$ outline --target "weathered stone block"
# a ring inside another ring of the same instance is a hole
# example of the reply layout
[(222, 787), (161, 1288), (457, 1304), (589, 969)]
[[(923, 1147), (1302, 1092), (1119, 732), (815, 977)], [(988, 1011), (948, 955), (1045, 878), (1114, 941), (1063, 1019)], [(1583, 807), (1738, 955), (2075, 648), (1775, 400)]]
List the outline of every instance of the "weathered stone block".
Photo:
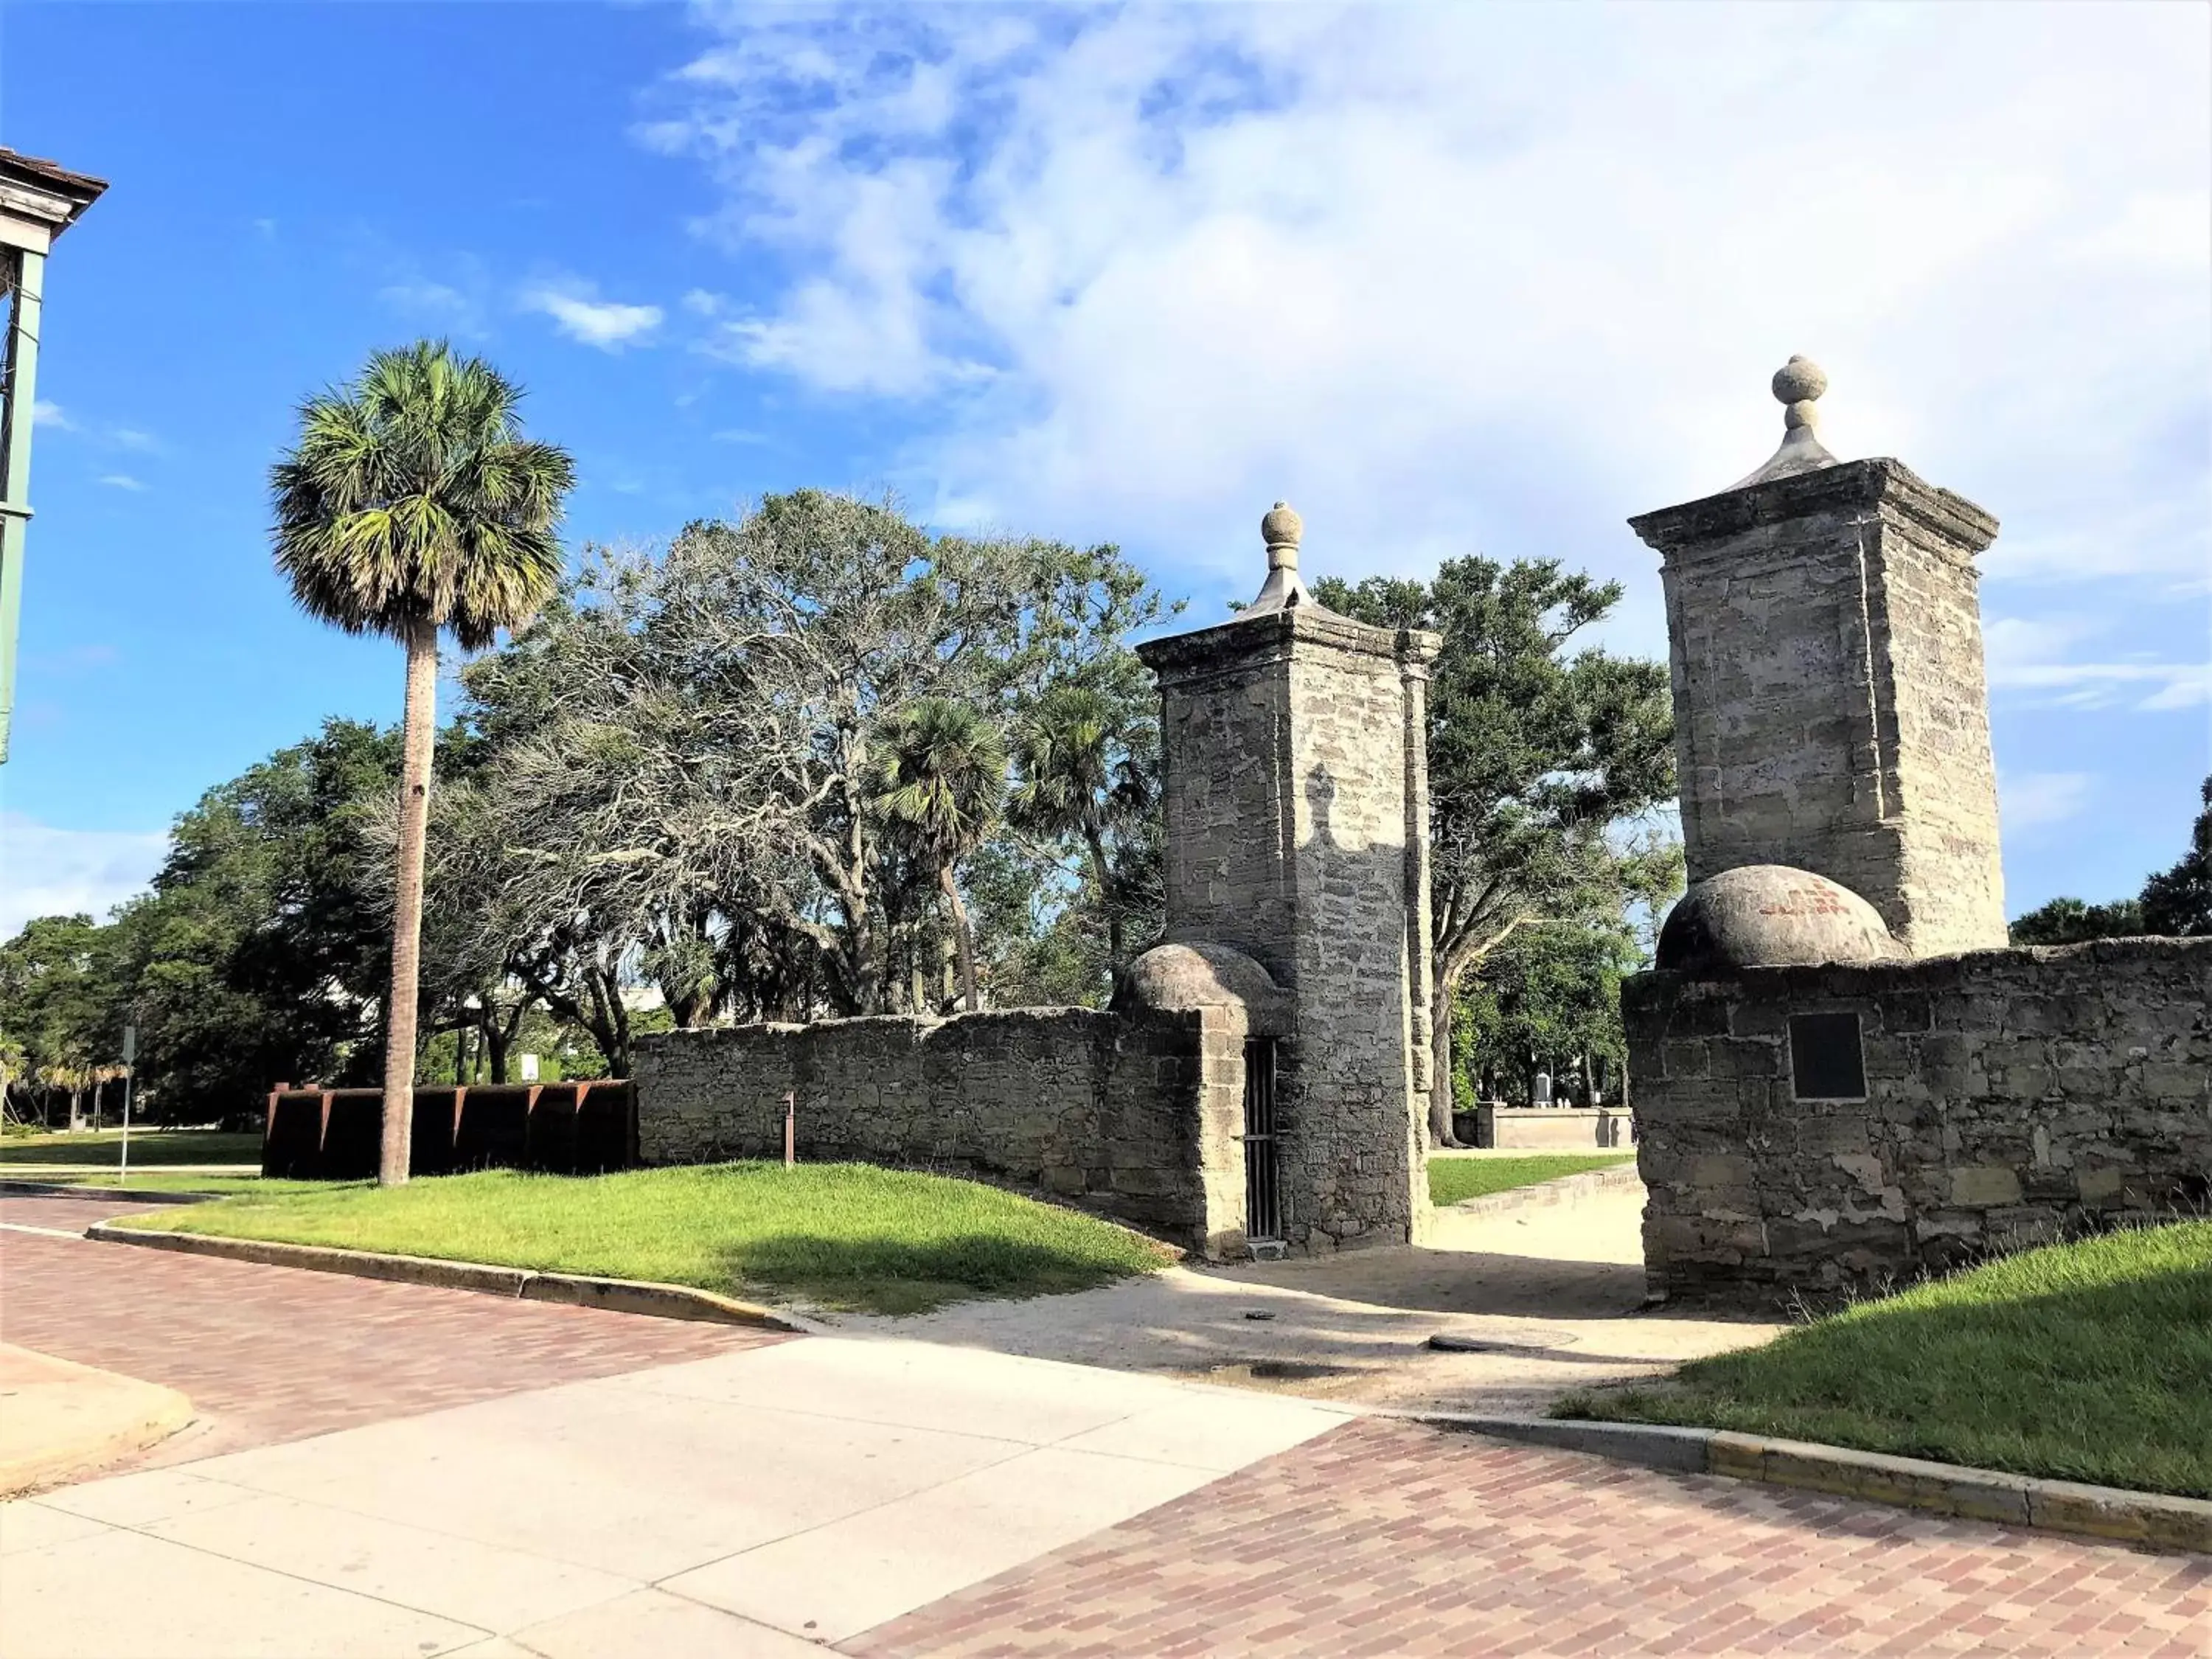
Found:
[[(2045, 1237), (2112, 1211), (2199, 1201), (2212, 1164), (2212, 1040), (2172, 1012), (2195, 994), (2212, 960), (2212, 940), (2142, 940), (2046, 950), (1979, 951), (1938, 961), (1747, 971), (1694, 988), (1703, 1003), (1724, 1005), (1735, 1044), (1781, 1028), (1792, 1011), (1854, 1008), (1895, 1054), (1869, 1056), (1867, 1100), (1841, 1109), (1763, 1094), (1773, 1080), (1738, 1077), (1732, 1103), (1726, 1077), (1657, 1074), (1638, 1062), (1657, 1048), (1657, 1021), (1679, 1008), (1686, 988), (1676, 975), (1644, 975), (1625, 1000), (1642, 1163), (1652, 1182), (1654, 1215), (1734, 1214), (1748, 1184), (1768, 1217), (1769, 1248), (1731, 1255), (1695, 1229), (1647, 1229), (1647, 1267), (1654, 1285), (1768, 1304), (1780, 1287), (1877, 1286)], [(1997, 1024), (2041, 998), (2094, 1023), (2076, 1030), (2038, 1016), (2021, 1022), (2052, 1029), (2013, 1032)], [(1885, 1012), (1926, 996), (1930, 1030), (1917, 1037), (1880, 1036)], [(1838, 1230), (1870, 1215), (1898, 1227), (1872, 1226), (1846, 1245)]]

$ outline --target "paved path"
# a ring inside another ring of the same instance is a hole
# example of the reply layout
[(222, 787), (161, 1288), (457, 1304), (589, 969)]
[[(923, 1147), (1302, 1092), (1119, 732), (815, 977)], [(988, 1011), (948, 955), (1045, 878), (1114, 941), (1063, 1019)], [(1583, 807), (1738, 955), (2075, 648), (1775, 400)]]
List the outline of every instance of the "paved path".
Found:
[[(1435, 1244), (1198, 1270), (1181, 1267), (1073, 1295), (1010, 1302), (968, 1302), (918, 1319), (838, 1318), (837, 1326), (1045, 1358), (1273, 1389), (1331, 1401), (1408, 1409), (1534, 1414), (1574, 1389), (1663, 1373), (1683, 1360), (1765, 1341), (1783, 1328), (1771, 1322), (1646, 1310), (1641, 1250), (1642, 1188), (1633, 1186), (1502, 1216), (1438, 1211)], [(1439, 1333), (1481, 1345), (1480, 1351), (1442, 1352), (1425, 1346)]]
[(463, 1654), (472, 1659), (683, 1659), (806, 1655), (1175, 1498), (1346, 1420), (1328, 1408), (1126, 1375), (894, 1341), (805, 1338), (464, 1406), (70, 1487), (0, 1509), (0, 1651), (12, 1659), (214, 1659)]
[(1399, 1420), (1366, 1419), (847, 1644), (855, 1656), (1364, 1655), (2122, 1655), (2201, 1659), (2212, 1653), (2212, 1559), (2149, 1555), (1713, 1478), (1667, 1476), (1573, 1454), (1518, 1449)]
[[(851, 1655), (1867, 1654), (2212, 1655), (2212, 1559), (2155, 1556), (1717, 1480), (1668, 1476), (1284, 1399), (934, 1344), (850, 1337), (765, 1340), (738, 1332), (179, 1256), (0, 1231), (1, 1317), (11, 1338), (206, 1393), (251, 1449), (75, 1486), (0, 1509), (0, 1651), (12, 1659), (179, 1659), (365, 1654), (540, 1659), (798, 1659), (830, 1644)], [(43, 1226), (82, 1217), (8, 1201), (0, 1221)]]
[[(156, 1206), (71, 1197), (2, 1198), (0, 1208), (0, 1340), (178, 1389), (192, 1400), (200, 1420), (141, 1461), (161, 1463), (303, 1437), (660, 1363), (737, 1351), (785, 1339), (768, 1333), (623, 1315), (92, 1243), (77, 1237), (87, 1224)], [(15, 1231), (31, 1226), (71, 1237)]]

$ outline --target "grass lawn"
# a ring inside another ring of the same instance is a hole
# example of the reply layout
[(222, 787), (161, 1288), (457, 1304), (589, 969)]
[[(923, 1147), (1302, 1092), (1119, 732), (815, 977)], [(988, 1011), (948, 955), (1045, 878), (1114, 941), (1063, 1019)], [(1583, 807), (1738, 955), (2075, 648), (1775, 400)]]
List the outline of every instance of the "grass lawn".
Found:
[(1588, 1393), (1562, 1400), (1553, 1414), (1698, 1425), (1832, 1443), (1970, 1466), (2212, 1498), (2212, 1221), (2188, 1221), (2040, 1249), (1850, 1309), (1788, 1333), (1764, 1348), (1693, 1362), (1663, 1385)]
[[(130, 1139), (131, 1168), (184, 1164), (260, 1164), (263, 1139), (256, 1133), (226, 1133), (214, 1131), (134, 1129)], [(24, 1164), (64, 1164), (114, 1170), (119, 1158), (122, 1137), (119, 1129), (76, 1133), (53, 1133), (9, 1137), (0, 1143), (0, 1176), (10, 1166)]]
[(730, 1294), (880, 1313), (917, 1313), (971, 1297), (1028, 1295), (1085, 1289), (1167, 1265), (1173, 1252), (1124, 1228), (972, 1182), (852, 1164), (781, 1165), (751, 1162), (565, 1177), (494, 1171), (416, 1181), (393, 1190), (363, 1185), (240, 1197), (135, 1219), (132, 1225), (669, 1282)]
[(1632, 1161), (1634, 1153), (1589, 1153), (1533, 1154), (1528, 1157), (1431, 1158), (1428, 1166), (1431, 1201), (1440, 1206)]
[(264, 1179), (257, 1176), (215, 1175), (159, 1168), (141, 1170), (134, 1144), (132, 1164), (127, 1180), (119, 1180), (112, 1168), (15, 1174), (0, 1165), (0, 1180), (12, 1179), (59, 1188), (82, 1187), (129, 1191), (204, 1193), (221, 1195), (328, 1191), (337, 1186), (357, 1187), (370, 1184), (365, 1182), (337, 1183), (323, 1181)]

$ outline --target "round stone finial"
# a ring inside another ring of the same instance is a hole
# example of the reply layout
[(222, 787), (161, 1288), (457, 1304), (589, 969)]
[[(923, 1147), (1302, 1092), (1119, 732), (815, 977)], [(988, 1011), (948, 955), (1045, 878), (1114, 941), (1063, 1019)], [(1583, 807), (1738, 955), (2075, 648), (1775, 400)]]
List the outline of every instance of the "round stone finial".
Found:
[(1297, 562), (1297, 550), (1303, 532), (1303, 522), (1299, 515), (1284, 501), (1278, 501), (1261, 520), (1261, 531), (1269, 556), (1269, 568), (1296, 568)]
[(1819, 366), (1802, 356), (1794, 354), (1771, 380), (1771, 391), (1776, 398), (1785, 404), (1785, 430), (1816, 427), (1818, 420), (1814, 402), (1827, 390), (1828, 380)]

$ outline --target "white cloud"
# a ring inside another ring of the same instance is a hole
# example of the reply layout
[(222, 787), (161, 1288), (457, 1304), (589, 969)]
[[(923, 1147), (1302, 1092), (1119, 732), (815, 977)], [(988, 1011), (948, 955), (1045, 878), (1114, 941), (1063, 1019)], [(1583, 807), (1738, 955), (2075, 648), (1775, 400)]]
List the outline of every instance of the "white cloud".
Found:
[(143, 482), (129, 475), (119, 473), (110, 473), (99, 476), (98, 482), (102, 485), (134, 493), (144, 491), (147, 487)]
[(1191, 8), (848, 14), (777, 27), (750, 9), (714, 13), (718, 42), (663, 85), (642, 142), (700, 159), (723, 188), (702, 234), (787, 261), (789, 280), (763, 305), (716, 309), (708, 349), (826, 394), (907, 402), (925, 428), (903, 464), (908, 491), (934, 516), (1093, 535), (1257, 578), (1257, 513), (1279, 495), (1301, 507), (1321, 570), (1415, 569), (1443, 553), (1552, 554), (1631, 579), (1644, 648), (1660, 638), (1650, 558), (1620, 519), (1722, 487), (1765, 459), (1780, 435), (1765, 378), (1793, 350), (1829, 369), (1824, 434), (1839, 454), (1892, 453), (2006, 519), (1991, 574), (2073, 581), (2118, 570), (2169, 585), (2206, 567), (2205, 442), (2212, 373), (2212, 250), (2202, 228), (2212, 114), (2207, 13), (2186, 8), (1676, 7), (1655, 8)]
[(84, 912), (102, 920), (110, 909), (143, 888), (166, 857), (168, 838), (166, 834), (62, 830), (17, 813), (0, 812), (0, 862), (7, 874), (0, 884), (0, 939), (13, 937), (28, 920), (42, 915)]
[(380, 289), (378, 298), (394, 308), (415, 315), (449, 318), (457, 322), (466, 320), (474, 313), (474, 303), (469, 296), (449, 284), (427, 280), (412, 280), (391, 283)]
[(2077, 816), (2089, 805), (2096, 779), (2091, 775), (2076, 772), (2049, 772), (2001, 775), (1999, 789), (2002, 823), (2008, 831), (2060, 823)]
[(98, 449), (130, 451), (144, 454), (166, 454), (167, 447), (156, 435), (143, 429), (100, 419), (89, 419), (70, 413), (57, 403), (43, 398), (33, 401), (33, 419), (36, 428), (78, 434)]
[(2004, 617), (1990, 619), (1984, 629), (1987, 678), (1993, 693), (2021, 696), (2033, 704), (2098, 708), (2124, 704), (2143, 713), (2181, 709), (2212, 700), (2212, 662), (2176, 662), (2123, 654), (2114, 660), (2083, 659), (2072, 653), (2111, 630), (2106, 624), (2077, 616), (2064, 621)]
[(551, 316), (557, 329), (570, 338), (604, 350), (615, 351), (641, 340), (659, 327), (665, 315), (660, 307), (599, 301), (590, 285), (566, 282), (536, 286), (525, 291), (520, 301), (524, 309)]

